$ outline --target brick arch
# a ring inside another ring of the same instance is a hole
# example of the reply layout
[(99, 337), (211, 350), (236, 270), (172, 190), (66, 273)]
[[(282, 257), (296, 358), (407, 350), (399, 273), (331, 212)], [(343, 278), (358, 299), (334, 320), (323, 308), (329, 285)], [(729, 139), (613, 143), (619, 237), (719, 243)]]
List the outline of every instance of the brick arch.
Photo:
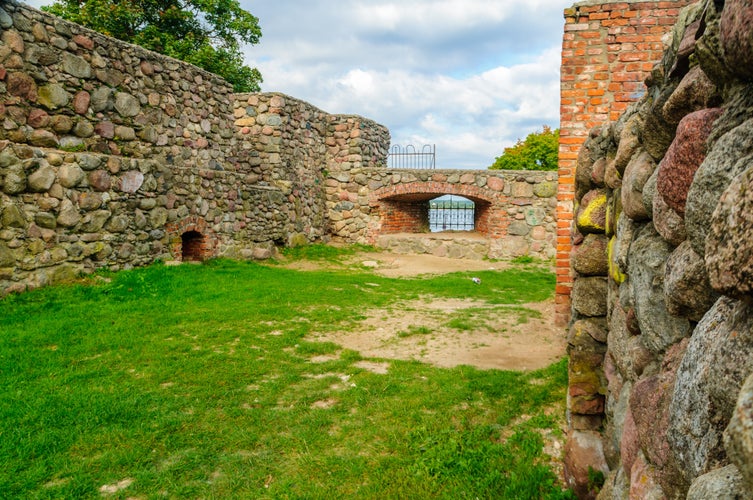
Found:
[(406, 183), (396, 184), (385, 187), (379, 189), (369, 194), (372, 201), (379, 201), (400, 196), (413, 195), (430, 195), (434, 196), (449, 195), (457, 195), (465, 197), (474, 201), (480, 201), (492, 204), (504, 203), (505, 197), (502, 192), (480, 187), (474, 184), (456, 184), (447, 182), (431, 181), (418, 181)]
[(179, 221), (167, 225), (166, 230), (170, 244), (170, 248), (173, 258), (178, 261), (191, 260), (204, 261), (218, 256), (219, 242), (216, 234), (202, 217), (196, 216), (189, 216)]
[(447, 195), (458, 195), (473, 201), (476, 206), (475, 225), (476, 231), (492, 238), (500, 238), (505, 235), (509, 221), (504, 206), (507, 200), (506, 196), (501, 192), (471, 184), (458, 184), (434, 181), (418, 181), (406, 183), (395, 184), (381, 188), (370, 193), (370, 204), (377, 212), (379, 221), (373, 235), (405, 232), (414, 233), (427, 231), (428, 225), (428, 201), (438, 196)]

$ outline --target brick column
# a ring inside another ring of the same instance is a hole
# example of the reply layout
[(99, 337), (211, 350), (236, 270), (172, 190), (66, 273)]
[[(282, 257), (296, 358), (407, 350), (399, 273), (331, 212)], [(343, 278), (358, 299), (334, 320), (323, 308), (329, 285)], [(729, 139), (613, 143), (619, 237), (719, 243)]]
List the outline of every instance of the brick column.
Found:
[(564, 327), (570, 319), (570, 295), (573, 279), (570, 263), (575, 175), (578, 151), (592, 128), (617, 119), (631, 102), (638, 100), (645, 91), (644, 81), (657, 61), (661, 59), (664, 48), (662, 37), (671, 30), (682, 8), (694, 0), (652, 1), (623, 0), (610, 2), (586, 0), (564, 10), (565, 22), (563, 40), (561, 75), (559, 174), (557, 217), (558, 221), (556, 267), (557, 278), (556, 299), (556, 323)]

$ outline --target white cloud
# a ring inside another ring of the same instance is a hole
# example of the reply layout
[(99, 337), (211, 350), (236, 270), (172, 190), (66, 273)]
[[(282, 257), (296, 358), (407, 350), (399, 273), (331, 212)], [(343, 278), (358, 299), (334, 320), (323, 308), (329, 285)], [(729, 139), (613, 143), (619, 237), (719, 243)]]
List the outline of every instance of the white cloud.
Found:
[[(424, 143), (437, 144), (438, 164), (443, 167), (486, 168), (505, 147), (545, 124), (557, 127), (559, 108), (559, 49), (547, 51), (529, 63), (508, 67), (500, 67), (463, 78), (398, 70), (378, 71), (358, 68), (349, 71), (339, 78), (332, 78), (327, 92), (316, 97), (315, 104), (331, 112), (356, 113), (373, 119), (390, 127), (393, 141), (401, 144), (412, 142), (417, 145)], [(307, 88), (297, 88), (290, 94), (299, 95), (306, 92)]]
[(445, 0), (428, 3), (424, 1), (403, 2), (363, 2), (354, 7), (356, 26), (399, 35), (416, 34), (422, 37), (430, 37), (435, 39), (473, 27), (496, 24), (508, 17), (512, 12), (511, 3), (504, 5), (500, 2), (470, 2), (463, 0)]
[(290, 0), (283, 3), (291, 8), (283, 15), (270, 6), (249, 4), (247, 8), (260, 18), (264, 35), (260, 44), (247, 50), (249, 63), (258, 66), (265, 78), (263, 89), (280, 91), (305, 100), (329, 112), (360, 114), (390, 127), (393, 143), (437, 144), (438, 167), (486, 168), (507, 147), (543, 125), (559, 126), (559, 70), (564, 8), (572, 4), (562, 0), (448, 0), (354, 1), (346, 3), (323, 0)]

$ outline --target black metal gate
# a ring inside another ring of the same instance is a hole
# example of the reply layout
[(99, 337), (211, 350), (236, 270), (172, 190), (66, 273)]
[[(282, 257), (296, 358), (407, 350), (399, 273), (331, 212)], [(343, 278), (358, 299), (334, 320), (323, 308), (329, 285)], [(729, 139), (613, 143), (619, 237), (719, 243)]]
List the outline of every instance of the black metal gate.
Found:
[(450, 196), (447, 198), (432, 199), (429, 203), (429, 226), (431, 232), (436, 232), (449, 230), (472, 231), (475, 229), (475, 204), (471, 201), (464, 198), (457, 198)]

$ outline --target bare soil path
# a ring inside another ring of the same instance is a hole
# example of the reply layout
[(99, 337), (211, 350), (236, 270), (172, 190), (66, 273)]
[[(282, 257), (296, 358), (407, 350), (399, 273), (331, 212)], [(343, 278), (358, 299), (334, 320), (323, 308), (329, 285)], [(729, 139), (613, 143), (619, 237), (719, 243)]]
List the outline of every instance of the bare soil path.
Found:
[[(421, 300), (403, 302), (384, 310), (370, 310), (365, 313), (366, 318), (351, 330), (317, 335), (316, 340), (331, 341), (345, 348), (360, 352), (364, 357), (411, 360), (418, 360), (443, 367), (469, 365), (484, 369), (533, 370), (547, 366), (565, 355), (565, 335), (563, 330), (554, 326), (554, 300), (517, 306), (500, 306), (472, 300), (427, 298)], [(380, 252), (357, 254), (348, 258), (346, 265), (365, 266), (373, 269), (375, 273), (389, 277), (399, 277), (492, 269), (501, 270), (507, 267), (506, 263), (439, 257), (428, 255), (412, 255)], [(448, 315), (463, 310), (472, 310), (472, 318), (477, 319), (477, 327), (462, 331), (444, 326)], [(306, 270), (328, 267), (327, 262), (292, 262), (289, 267)], [(530, 314), (526, 310), (540, 312), (540, 319), (536, 313)]]

